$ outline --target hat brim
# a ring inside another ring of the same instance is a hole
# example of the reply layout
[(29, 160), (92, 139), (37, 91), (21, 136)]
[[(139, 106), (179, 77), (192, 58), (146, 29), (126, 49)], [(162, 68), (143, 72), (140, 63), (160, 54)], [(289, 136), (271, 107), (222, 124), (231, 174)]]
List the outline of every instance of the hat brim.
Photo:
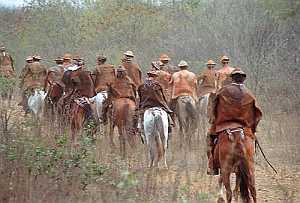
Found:
[(247, 77), (245, 76), (248, 76), (244, 73), (238, 72), (234, 72), (236, 73), (232, 73), (231, 76), (239, 75)]

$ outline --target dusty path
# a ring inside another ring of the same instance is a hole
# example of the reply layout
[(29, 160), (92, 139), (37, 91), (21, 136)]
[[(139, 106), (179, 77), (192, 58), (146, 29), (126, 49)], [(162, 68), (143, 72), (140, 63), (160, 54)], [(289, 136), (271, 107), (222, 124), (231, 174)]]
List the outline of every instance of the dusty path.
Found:
[[(210, 202), (216, 202), (217, 192), (217, 177), (206, 176), (206, 167), (207, 161), (205, 149), (204, 137), (194, 137), (191, 148), (186, 149), (180, 149), (178, 135), (174, 135), (170, 144), (167, 157), (169, 169), (151, 170), (147, 169), (146, 164), (145, 147), (141, 144), (134, 150), (129, 150), (128, 157), (125, 161), (121, 160), (118, 153), (118, 147), (112, 150), (108, 144), (108, 137), (100, 133), (97, 138), (96, 147), (96, 157), (99, 162), (110, 166), (110, 170), (104, 176), (97, 184), (90, 185), (85, 192), (70, 200), (66, 199), (62, 202)], [(299, 159), (297, 155), (298, 144), (291, 146), (286, 145), (283, 147), (277, 142), (277, 146), (272, 142), (267, 142), (267, 139), (261, 139), (264, 146), (265, 152), (278, 171), (276, 176), (262, 159), (260, 153), (256, 157), (256, 185), (258, 196), (258, 202), (292, 203), (300, 202), (300, 170)], [(21, 122), (24, 113), (20, 114), (20, 107), (18, 107), (15, 121)], [(47, 131), (48, 127), (44, 127), (42, 131)], [(117, 137), (114, 138), (117, 144)], [(49, 133), (45, 132), (43, 134), (47, 135)], [(124, 183), (122, 187), (120, 183)]]
[[(111, 196), (104, 199), (107, 201), (113, 200), (113, 202), (125, 201), (126, 202), (216, 202), (217, 194), (217, 177), (206, 176), (206, 161), (205, 146), (201, 141), (200, 143), (194, 142), (191, 150), (183, 150), (179, 149), (177, 138), (173, 138), (168, 155), (169, 170), (163, 169), (156, 171), (147, 169), (145, 161), (145, 155), (143, 146), (138, 147), (137, 151), (131, 153), (125, 164), (129, 167), (129, 171), (137, 181), (137, 185), (129, 189), (124, 190), (127, 195), (118, 194), (112, 187), (110, 191)], [(300, 198), (298, 191), (300, 191), (300, 167), (296, 165), (282, 165), (280, 159), (270, 158), (278, 171), (277, 175), (269, 168), (258, 153), (256, 160), (256, 184), (258, 196), (258, 202), (286, 202), (288, 203), (297, 202)], [(104, 188), (98, 186), (94, 186), (90, 188), (91, 195), (95, 195)], [(102, 161), (105, 161), (102, 155)], [(102, 197), (98, 199), (103, 201)], [(269, 150), (265, 150), (267, 154)], [(113, 198), (113, 196), (118, 196)]]

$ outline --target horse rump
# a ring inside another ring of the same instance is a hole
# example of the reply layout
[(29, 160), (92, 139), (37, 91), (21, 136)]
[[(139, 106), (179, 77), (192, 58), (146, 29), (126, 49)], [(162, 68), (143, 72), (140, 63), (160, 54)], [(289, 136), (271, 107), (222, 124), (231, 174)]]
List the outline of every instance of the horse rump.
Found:
[(152, 165), (158, 166), (158, 163), (165, 155), (167, 144), (167, 127), (167, 119), (167, 115), (165, 115), (166, 118), (162, 118), (164, 117), (162, 110), (158, 110), (148, 109), (150, 110), (146, 110), (145, 114), (144, 123), (144, 129), (147, 142), (148, 147), (149, 145), (150, 163), (150, 167), (154, 166)]

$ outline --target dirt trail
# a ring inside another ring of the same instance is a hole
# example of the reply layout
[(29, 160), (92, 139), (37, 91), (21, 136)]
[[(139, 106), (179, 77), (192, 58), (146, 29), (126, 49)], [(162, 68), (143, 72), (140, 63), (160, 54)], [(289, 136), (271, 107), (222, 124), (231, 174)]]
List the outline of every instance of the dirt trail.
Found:
[[(108, 144), (108, 137), (99, 133), (96, 144), (98, 161), (104, 164), (108, 164), (117, 167), (119, 163), (123, 168), (127, 168), (137, 182), (137, 184), (132, 187), (121, 190), (115, 186), (120, 182), (120, 177), (114, 176), (114, 172), (110, 171), (107, 177), (103, 177), (104, 181), (99, 184), (90, 185), (84, 198), (79, 197), (77, 202), (210, 202), (216, 202), (217, 194), (217, 177), (206, 176), (206, 170), (207, 160), (206, 155), (204, 137), (200, 136), (193, 139), (192, 145), (188, 150), (179, 148), (179, 137), (175, 134), (172, 138), (168, 151), (167, 158), (169, 169), (161, 169), (158, 171), (146, 169), (146, 158), (145, 147), (141, 144), (134, 150), (129, 150), (129, 155), (125, 162), (119, 160), (118, 147), (112, 150)], [(277, 175), (272, 172), (262, 159), (260, 154), (256, 155), (256, 185), (258, 196), (258, 202), (291, 203), (295, 203), (300, 201), (300, 166), (298, 161), (293, 162), (292, 155), (287, 158), (286, 148), (269, 143), (263, 140), (264, 148), (266, 153), (278, 171)], [(19, 121), (24, 114), (20, 114), (20, 106), (18, 108), (15, 121)], [(122, 172), (122, 169), (116, 168), (116, 171)], [(117, 135), (114, 140), (117, 142)], [(292, 148), (288, 148), (290, 152)]]
[[(146, 169), (145, 152), (144, 146), (139, 146), (137, 150), (130, 153), (130, 157), (126, 161), (129, 171), (133, 173), (139, 183), (134, 190), (129, 190), (134, 197), (118, 197), (127, 202), (205, 202), (216, 202), (217, 194), (217, 177), (213, 177), (206, 175), (206, 165), (207, 163), (204, 143), (195, 141), (189, 150), (179, 149), (177, 136), (171, 142), (168, 154), (168, 158), (169, 170), (161, 169), (158, 171)], [(262, 159), (260, 153), (256, 157), (256, 185), (258, 198), (258, 202), (289, 202), (287, 203), (297, 202), (300, 198), (298, 191), (300, 191), (300, 166), (285, 165), (281, 164), (280, 158), (269, 157), (278, 171), (277, 175), (268, 167)], [(97, 185), (94, 189), (90, 190), (91, 194), (96, 194), (93, 192), (101, 190)], [(101, 151), (105, 148), (102, 144), (106, 142), (101, 142), (103, 147)], [(268, 145), (264, 147), (268, 150)], [(265, 150), (268, 155), (269, 151)], [(234, 188), (234, 183), (231, 187)], [(104, 161), (102, 156), (101, 160)]]

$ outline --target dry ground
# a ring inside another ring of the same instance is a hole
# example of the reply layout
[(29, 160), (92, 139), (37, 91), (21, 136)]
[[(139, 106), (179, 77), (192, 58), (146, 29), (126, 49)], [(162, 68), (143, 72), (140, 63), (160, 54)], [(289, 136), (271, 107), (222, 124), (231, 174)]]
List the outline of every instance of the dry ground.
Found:
[[(169, 169), (149, 170), (146, 166), (146, 154), (144, 145), (139, 144), (136, 149), (128, 151), (128, 156), (125, 161), (121, 159), (118, 152), (119, 148), (112, 149), (108, 144), (108, 137), (102, 133), (98, 133), (96, 144), (95, 143), (97, 161), (110, 167), (110, 171), (107, 171), (103, 177), (95, 184), (88, 186), (85, 192), (80, 191), (74, 196), (67, 195), (58, 202), (216, 202), (217, 192), (217, 177), (206, 176), (206, 167), (207, 161), (205, 147), (205, 130), (201, 129), (199, 134), (194, 137), (191, 146), (180, 149), (178, 133), (174, 135), (169, 146), (167, 158)], [(298, 117), (291, 117), (292, 123), (285, 119), (285, 123), (281, 123), (275, 119), (262, 122), (261, 130), (258, 134), (266, 154), (277, 170), (279, 174), (274, 174), (264, 161), (260, 153), (256, 154), (256, 186), (258, 194), (258, 202), (280, 202), (295, 203), (300, 201), (300, 172), (299, 145), (298, 138), (291, 138), (288, 134), (295, 135), (299, 127), (292, 128), (294, 122), (297, 123)], [(45, 137), (49, 138), (53, 132), (47, 127), (43, 127), (42, 133)], [(22, 119), (23, 114), (17, 113), (18, 120)], [(282, 133), (283, 129), (289, 129), (292, 131), (287, 133)], [(45, 202), (45, 199), (41, 200), (36, 199), (34, 202)], [(273, 134), (280, 131), (279, 136)], [(116, 135), (115, 142), (119, 141)], [(49, 202), (54, 202), (49, 199)]]

